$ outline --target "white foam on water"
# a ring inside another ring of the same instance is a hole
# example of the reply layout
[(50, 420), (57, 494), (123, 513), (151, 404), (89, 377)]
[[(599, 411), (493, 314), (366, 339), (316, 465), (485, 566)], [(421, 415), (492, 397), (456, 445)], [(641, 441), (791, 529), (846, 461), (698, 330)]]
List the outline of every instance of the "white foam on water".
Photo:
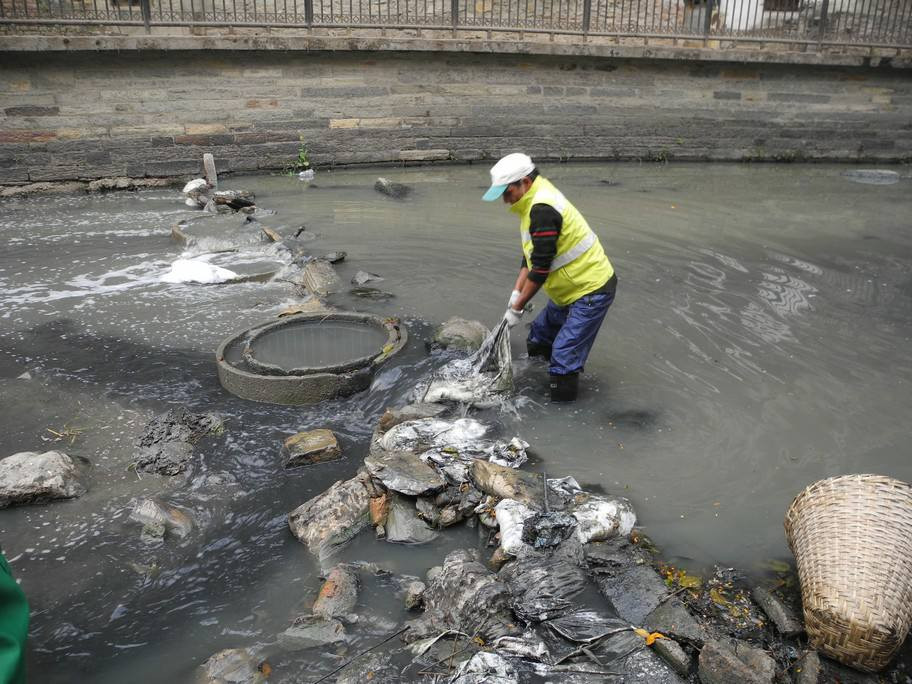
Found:
[(227, 282), (239, 277), (235, 272), (211, 263), (204, 259), (178, 259), (171, 265), (171, 270), (160, 277), (161, 281), (174, 284), (185, 283), (194, 283), (209, 284)]
[(121, 292), (130, 289), (158, 283), (165, 263), (161, 261), (144, 261), (137, 264), (113, 270), (97, 276), (89, 274), (77, 275), (64, 283), (70, 289), (50, 290), (41, 282), (16, 288), (4, 289), (2, 302), (5, 306), (44, 303), (71, 298), (81, 298), (98, 295), (104, 295)]

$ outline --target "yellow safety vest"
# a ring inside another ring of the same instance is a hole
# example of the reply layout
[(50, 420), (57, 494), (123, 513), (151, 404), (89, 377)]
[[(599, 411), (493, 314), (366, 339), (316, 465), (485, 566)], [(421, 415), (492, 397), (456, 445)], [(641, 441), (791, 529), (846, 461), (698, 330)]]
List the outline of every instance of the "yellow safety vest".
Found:
[(519, 215), (522, 247), (527, 267), (531, 269), (531, 257), (533, 245), (529, 230), (531, 209), (536, 204), (545, 204), (555, 209), (562, 216), (562, 225), (557, 244), (557, 253), (551, 264), (551, 270), (542, 287), (551, 300), (559, 306), (567, 306), (583, 296), (600, 288), (613, 276), (614, 270), (597, 237), (580, 213), (551, 182), (542, 176), (538, 176), (523, 197), (511, 207), (511, 211)]

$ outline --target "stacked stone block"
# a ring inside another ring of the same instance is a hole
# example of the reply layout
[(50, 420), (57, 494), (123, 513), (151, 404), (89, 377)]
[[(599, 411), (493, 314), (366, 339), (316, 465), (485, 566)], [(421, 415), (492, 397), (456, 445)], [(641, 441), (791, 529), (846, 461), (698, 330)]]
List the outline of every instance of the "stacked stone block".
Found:
[(0, 184), (107, 177), (179, 177), (200, 173), (202, 152), (212, 152), (221, 173), (279, 170), (294, 162), (302, 145), (315, 166), (488, 160), (519, 148), (543, 160), (826, 160), (883, 162), (912, 160), (912, 70), (790, 64), (732, 64), (603, 57), (450, 53), (255, 51), (201, 51), (137, 50), (121, 52), (5, 52), (0, 66)]

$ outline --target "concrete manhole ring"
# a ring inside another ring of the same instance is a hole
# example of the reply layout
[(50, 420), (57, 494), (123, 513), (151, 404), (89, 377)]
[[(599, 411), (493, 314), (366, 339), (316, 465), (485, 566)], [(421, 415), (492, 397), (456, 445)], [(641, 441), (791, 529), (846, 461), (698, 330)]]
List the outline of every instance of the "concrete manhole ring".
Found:
[[(377, 367), (404, 347), (407, 341), (407, 332), (397, 319), (386, 319), (369, 314), (339, 311), (301, 314), (260, 324), (223, 341), (215, 353), (220, 382), (225, 389), (239, 397), (256, 401), (288, 405), (311, 404), (330, 399), (347, 396), (367, 388)], [(320, 363), (297, 363), (298, 353), (306, 362), (315, 359)], [(309, 346), (318, 347), (315, 357)]]

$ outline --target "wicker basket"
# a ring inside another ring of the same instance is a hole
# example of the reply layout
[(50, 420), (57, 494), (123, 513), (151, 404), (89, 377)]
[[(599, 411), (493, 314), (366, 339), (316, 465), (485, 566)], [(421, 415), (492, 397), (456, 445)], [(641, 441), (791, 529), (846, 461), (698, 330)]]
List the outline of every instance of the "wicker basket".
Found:
[(878, 475), (849, 475), (822, 480), (811, 485), (797, 496), (786, 513), (785, 528), (789, 544), (796, 558), (807, 632), (812, 646), (841, 663), (863, 671), (874, 672), (886, 666), (903, 642), (912, 623), (912, 485), (898, 480)]

